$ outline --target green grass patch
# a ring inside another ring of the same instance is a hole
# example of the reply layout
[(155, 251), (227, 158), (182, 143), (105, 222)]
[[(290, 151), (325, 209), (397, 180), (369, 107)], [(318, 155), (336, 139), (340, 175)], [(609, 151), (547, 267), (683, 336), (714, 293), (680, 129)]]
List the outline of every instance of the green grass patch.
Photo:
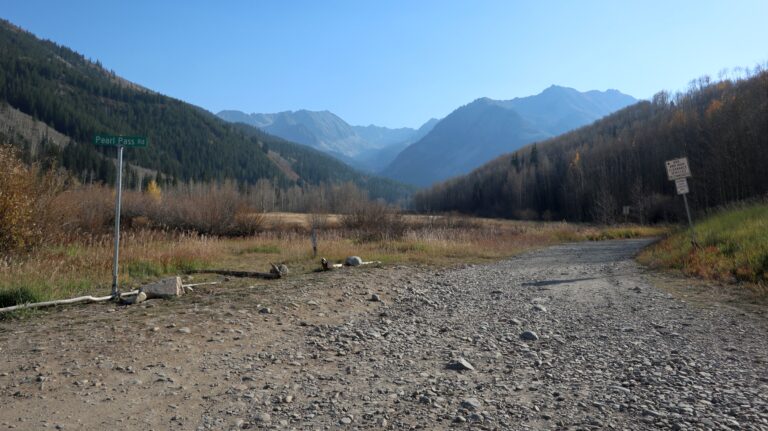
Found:
[(399, 253), (428, 253), (429, 248), (426, 244), (419, 242), (393, 242), (386, 245), (382, 248), (386, 250), (390, 250)]
[(63, 280), (56, 284), (45, 281), (30, 281), (0, 286), (0, 307), (5, 307), (27, 303), (32, 303), (83, 295), (94, 290), (94, 283), (89, 280), (83, 279), (77, 279), (75, 280)]
[(16, 286), (1, 290), (0, 291), (0, 308), (12, 306), (25, 303), (39, 302), (43, 300), (38, 292), (25, 286)]
[(142, 280), (150, 278), (154, 278), (170, 274), (175, 274), (187, 272), (203, 268), (204, 264), (202, 261), (179, 258), (171, 258), (173, 259), (152, 261), (148, 260), (139, 260), (127, 262), (123, 266), (123, 272), (127, 274), (130, 278)]
[(623, 226), (617, 227), (608, 227), (600, 229), (597, 233), (586, 234), (587, 240), (594, 241), (620, 239), (630, 239), (634, 238), (658, 236), (662, 235), (668, 231), (668, 228), (663, 226), (631, 226), (627, 227)]
[(766, 282), (768, 270), (768, 204), (762, 203), (723, 210), (696, 223), (695, 228), (699, 248), (694, 248), (691, 243), (689, 229), (680, 229), (661, 242), (643, 252), (638, 258), (641, 262), (654, 267), (677, 269), (689, 275), (726, 281), (743, 281), (762, 284)]

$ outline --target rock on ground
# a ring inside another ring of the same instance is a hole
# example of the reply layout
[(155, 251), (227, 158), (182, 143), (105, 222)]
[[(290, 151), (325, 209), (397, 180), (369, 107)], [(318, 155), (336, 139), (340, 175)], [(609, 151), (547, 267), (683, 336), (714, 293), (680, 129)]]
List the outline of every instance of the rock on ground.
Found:
[[(398, 266), (302, 275), (276, 280), (232, 280), (218, 286), (201, 287), (175, 301), (148, 301), (128, 308), (109, 304), (52, 309), (28, 319), (0, 322), (0, 428), (219, 430), (232, 428), (267, 429), (505, 429), (768, 430), (768, 325), (763, 311), (748, 312), (733, 306), (679, 299), (654, 286), (675, 281), (639, 268), (631, 258), (646, 241), (629, 240), (559, 245), (493, 264), (437, 269)], [(470, 359), (475, 371), (458, 372), (445, 365), (458, 358)], [(524, 329), (540, 336), (535, 343), (519, 339)], [(386, 303), (370, 301), (372, 291), (389, 299)], [(534, 310), (532, 304), (546, 304), (546, 312)]]

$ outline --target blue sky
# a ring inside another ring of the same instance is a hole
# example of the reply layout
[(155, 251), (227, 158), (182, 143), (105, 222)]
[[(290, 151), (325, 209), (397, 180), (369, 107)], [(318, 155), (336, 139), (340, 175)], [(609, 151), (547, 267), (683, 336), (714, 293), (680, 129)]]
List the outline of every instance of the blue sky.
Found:
[(440, 117), (479, 97), (503, 99), (536, 94), (553, 83), (582, 90), (614, 88), (639, 98), (648, 98), (659, 90), (685, 90), (691, 80), (706, 74), (716, 78), (721, 70), (768, 62), (768, 1), (652, 1), (503, 1), (395, 1), (153, 1), (3, 0), (0, 16), (42, 37), (72, 48), (134, 82), (216, 112), (225, 108), (252, 112), (273, 112), (299, 109), (330, 110), (354, 125), (417, 126), (432, 117)]

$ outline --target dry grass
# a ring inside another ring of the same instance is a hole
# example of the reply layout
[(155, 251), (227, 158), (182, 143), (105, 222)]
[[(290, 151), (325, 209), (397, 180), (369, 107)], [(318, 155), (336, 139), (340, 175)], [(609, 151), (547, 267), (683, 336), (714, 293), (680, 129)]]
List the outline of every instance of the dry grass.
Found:
[[(309, 231), (312, 227), (318, 232), (318, 253), (332, 261), (341, 261), (350, 254), (387, 263), (405, 262), (438, 265), (499, 259), (532, 248), (556, 242), (634, 236), (648, 233), (643, 228), (631, 227), (605, 229), (560, 223), (540, 223), (474, 219), (452, 216), (407, 216), (384, 204), (369, 201), (351, 184), (328, 189), (325, 198), (338, 202), (331, 206), (345, 209), (345, 215), (279, 213), (266, 216), (258, 210), (259, 194), (243, 191), (233, 182), (219, 184), (186, 184), (162, 190), (154, 182), (144, 191), (124, 191), (122, 213), (123, 227), (120, 274), (123, 290), (152, 279), (200, 268), (267, 270), (270, 262), (287, 264), (294, 273), (315, 270), (319, 259), (313, 258)], [(25, 167), (10, 147), (0, 145), (0, 162), (6, 166), (0, 173), (0, 307), (21, 303), (63, 298), (84, 294), (107, 295), (111, 286), (113, 237), (109, 234), (115, 216), (113, 206), (115, 191), (110, 187), (95, 185), (64, 187), (63, 177), (56, 172), (42, 173), (37, 166)], [(329, 208), (316, 202), (311, 208)]]
[(695, 229), (700, 248), (691, 247), (689, 230), (680, 230), (668, 238), (645, 251), (638, 257), (641, 262), (653, 267), (679, 270), (686, 275), (728, 282), (743, 282), (751, 289), (767, 293), (768, 275), (768, 204), (761, 203), (727, 208), (697, 223)]
[[(443, 266), (469, 262), (473, 263), (490, 261), (514, 255), (527, 250), (559, 242), (585, 240), (605, 235), (614, 235), (615, 228), (601, 229), (596, 227), (563, 223), (542, 223), (448, 217), (406, 216), (408, 228), (401, 238), (390, 240), (365, 241), (353, 231), (336, 227), (337, 216), (328, 216), (318, 232), (318, 255), (339, 263), (349, 255), (357, 255), (366, 260), (378, 260), (386, 264), (405, 263)], [(300, 214), (270, 215), (266, 219), (281, 229), (265, 231), (250, 237), (232, 238), (142, 230), (125, 233), (122, 238), (120, 275), (123, 289), (129, 289), (147, 281), (168, 275), (181, 274), (190, 269), (213, 268), (266, 271), (270, 262), (286, 263), (293, 274), (311, 272), (319, 267), (319, 257), (313, 260), (308, 228), (309, 216)], [(112, 264), (112, 235), (86, 236), (60, 245), (47, 245), (26, 256), (0, 263), (0, 306), (89, 294), (106, 295), (110, 292)], [(632, 232), (631, 236), (658, 232), (629, 226), (622, 229)], [(286, 224), (297, 227), (285, 231)]]
[[(0, 306), (6, 306), (14, 303), (64, 298), (84, 294), (109, 295), (111, 284), (113, 245), (113, 238), (108, 235), (90, 237), (66, 244), (41, 247), (31, 254), (13, 259), (7, 258), (0, 263)], [(120, 278), (126, 288), (168, 274), (174, 274), (203, 265), (216, 256), (227, 252), (222, 240), (196, 235), (170, 234), (150, 231), (124, 233), (121, 240)]]

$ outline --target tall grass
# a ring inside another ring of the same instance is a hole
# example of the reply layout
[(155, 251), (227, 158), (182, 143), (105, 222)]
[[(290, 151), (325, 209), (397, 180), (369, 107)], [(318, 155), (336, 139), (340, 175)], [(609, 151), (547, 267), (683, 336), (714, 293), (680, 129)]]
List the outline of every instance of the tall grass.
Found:
[(692, 276), (725, 281), (743, 281), (765, 285), (768, 275), (768, 202), (729, 207), (720, 211), (695, 224), (695, 232), (700, 249), (694, 248), (691, 243), (689, 230), (681, 230), (638, 256), (640, 261), (654, 267), (675, 269)]
[[(110, 235), (88, 236), (69, 244), (43, 246), (29, 254), (3, 260), (0, 264), (0, 306), (12, 305), (19, 302), (50, 300), (85, 294), (109, 294), (111, 283), (113, 248), (113, 239)], [(122, 285), (128, 288), (164, 275), (180, 273), (206, 265), (224, 247), (220, 240), (198, 235), (172, 234), (146, 230), (124, 233), (121, 242), (120, 277)]]
[[(386, 263), (414, 263), (440, 266), (491, 261), (510, 256), (530, 249), (568, 240), (585, 240), (602, 232), (601, 228), (564, 223), (544, 223), (445, 217), (406, 216), (404, 233), (395, 238), (373, 238), (354, 229), (332, 226), (318, 231), (318, 258), (313, 258), (308, 228), (286, 230), (271, 230), (244, 237), (221, 237), (198, 234), (144, 229), (124, 232), (121, 243), (120, 277), (124, 290), (166, 275), (181, 274), (191, 269), (216, 268), (263, 271), (269, 270), (269, 263), (286, 263), (294, 274), (306, 273), (319, 268), (319, 256), (338, 262), (351, 255), (359, 255), (365, 260), (377, 260)], [(11, 259), (7, 258), (0, 263), (0, 307), (22, 302), (65, 298), (85, 294), (106, 295), (110, 292), (113, 238), (110, 234), (84, 235), (59, 244), (44, 245), (30, 254)], [(288, 218), (295, 219), (297, 215), (288, 214)]]

